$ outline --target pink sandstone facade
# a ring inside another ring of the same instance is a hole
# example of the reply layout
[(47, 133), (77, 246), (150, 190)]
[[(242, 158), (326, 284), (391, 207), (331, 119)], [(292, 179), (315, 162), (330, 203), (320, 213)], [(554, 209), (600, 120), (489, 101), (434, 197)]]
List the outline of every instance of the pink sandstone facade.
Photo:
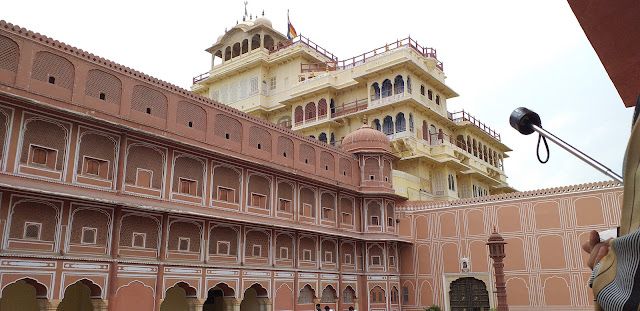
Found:
[[(418, 310), (436, 303), (447, 310), (480, 310), (495, 306), (494, 285), (485, 243), (494, 226), (507, 241), (505, 267), (509, 304), (512, 310), (589, 310), (592, 299), (585, 283), (589, 275), (579, 246), (586, 231), (607, 229), (617, 225), (622, 191), (619, 185), (604, 183), (446, 202), (406, 202), (394, 193), (392, 175), (394, 156), (385, 135), (366, 126), (346, 136), (340, 149), (259, 119), (76, 48), (2, 21), (0, 30), (0, 310), (315, 310), (316, 304), (336, 310)], [(477, 305), (463, 297), (475, 297)]]

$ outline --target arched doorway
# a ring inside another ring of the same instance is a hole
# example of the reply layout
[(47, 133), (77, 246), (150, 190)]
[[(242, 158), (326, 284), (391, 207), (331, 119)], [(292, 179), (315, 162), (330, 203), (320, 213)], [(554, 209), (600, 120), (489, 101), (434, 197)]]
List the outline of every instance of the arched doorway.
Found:
[(489, 301), (489, 297), (485, 283), (478, 279), (471, 277), (464, 277), (453, 281), (450, 285), (449, 297), (450, 301), (450, 310), (455, 311), (476, 311), (487, 310), (490, 308)]
[(6, 286), (2, 291), (2, 297), (0, 300), (0, 310), (14, 310), (35, 311), (39, 311), (40, 309), (38, 302), (38, 297), (46, 299), (46, 288), (41, 284), (31, 279), (23, 279)]
[(245, 291), (242, 301), (240, 305), (240, 311), (257, 311), (262, 310), (261, 304), (265, 304), (265, 298), (268, 298), (267, 290), (259, 284), (255, 283)]
[(235, 291), (224, 283), (220, 283), (208, 290), (207, 298), (203, 305), (203, 311), (222, 311), (226, 310), (227, 306), (225, 302), (225, 298), (229, 298), (234, 299), (235, 295)]
[(65, 290), (63, 299), (57, 309), (59, 311), (90, 311), (94, 310), (92, 299), (99, 299), (101, 294), (101, 288), (87, 279), (83, 279), (69, 286)]
[(195, 289), (191, 287), (187, 284), (183, 282), (179, 282), (167, 290), (165, 297), (160, 307), (160, 311), (189, 311), (189, 306), (186, 298), (193, 298), (197, 297)]

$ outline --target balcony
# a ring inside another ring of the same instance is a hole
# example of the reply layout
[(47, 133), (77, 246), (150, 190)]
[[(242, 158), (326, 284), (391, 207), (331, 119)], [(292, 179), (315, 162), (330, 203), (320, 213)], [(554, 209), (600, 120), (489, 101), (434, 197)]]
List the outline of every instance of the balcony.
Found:
[(368, 99), (360, 99), (349, 103), (330, 107), (331, 111), (330, 116), (326, 111), (322, 112), (322, 111), (316, 116), (304, 119), (303, 120), (304, 115), (296, 115), (295, 118), (296, 121), (293, 130), (297, 130), (303, 127), (322, 123), (328, 120), (332, 120), (364, 110), (368, 108)]
[(464, 110), (452, 113), (448, 113), (448, 119), (456, 123), (469, 122), (476, 127), (495, 139), (500, 142), (501, 138), (500, 134), (495, 131), (488, 126), (469, 114), (469, 113)]

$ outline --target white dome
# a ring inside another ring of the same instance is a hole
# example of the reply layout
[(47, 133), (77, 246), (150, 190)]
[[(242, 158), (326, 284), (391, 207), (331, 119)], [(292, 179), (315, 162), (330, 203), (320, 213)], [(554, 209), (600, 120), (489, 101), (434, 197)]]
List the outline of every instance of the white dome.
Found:
[(259, 17), (261, 18), (257, 18), (254, 22), (255, 25), (261, 25), (259, 24), (265, 25), (271, 27), (272, 27), (272, 24), (270, 20), (264, 17)]

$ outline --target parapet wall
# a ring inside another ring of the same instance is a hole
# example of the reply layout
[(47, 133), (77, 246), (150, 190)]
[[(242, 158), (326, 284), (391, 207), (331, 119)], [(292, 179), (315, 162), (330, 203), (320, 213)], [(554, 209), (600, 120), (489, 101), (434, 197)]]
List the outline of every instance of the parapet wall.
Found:
[(12, 89), (47, 97), (46, 104), (54, 107), (73, 110), (106, 120), (142, 129), (147, 132), (172, 138), (191, 145), (201, 145), (209, 149), (250, 161), (256, 161), (276, 168), (294, 172), (332, 184), (338, 182), (353, 189), (359, 184), (358, 164), (353, 155), (342, 150), (249, 115), (166, 82), (18, 26), (0, 20), (0, 44), (7, 53), (0, 61), (0, 83)]

